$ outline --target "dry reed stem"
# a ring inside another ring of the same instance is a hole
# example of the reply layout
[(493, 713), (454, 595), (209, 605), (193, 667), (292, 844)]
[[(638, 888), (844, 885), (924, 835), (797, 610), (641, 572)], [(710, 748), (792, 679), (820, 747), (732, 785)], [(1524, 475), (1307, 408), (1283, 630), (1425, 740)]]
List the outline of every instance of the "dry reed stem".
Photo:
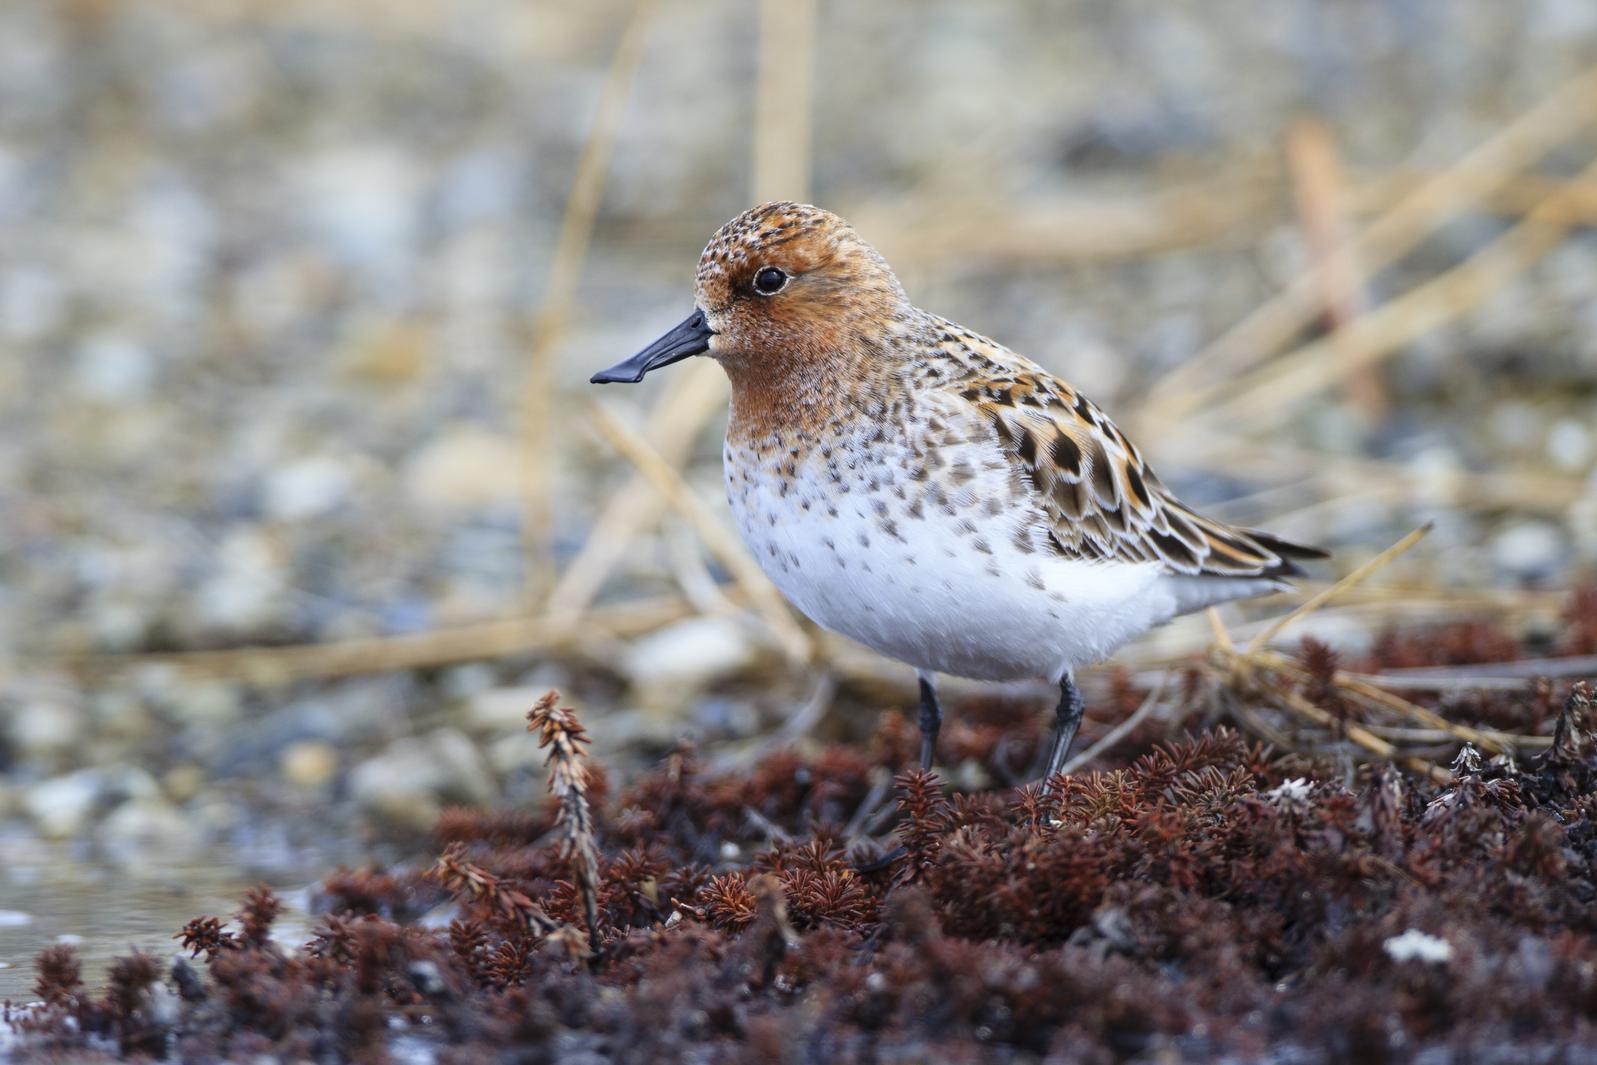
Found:
[[(846, 205), (845, 214), (893, 263), (921, 272), (941, 260), (992, 262), (1001, 264), (1091, 262), (1129, 258), (1201, 245), (1215, 246), (1248, 244), (1276, 221), (1287, 190), (1279, 174), (1245, 163), (1212, 177), (1143, 193), (1035, 196), (1019, 204), (1000, 204), (984, 198), (917, 195)], [(1597, 185), (1529, 174), (1504, 177), (1500, 186), (1465, 207), (1505, 216), (1520, 216), (1561, 190), (1568, 191), (1557, 207), (1559, 221), (1571, 226), (1597, 224)], [(1439, 172), (1371, 172), (1349, 181), (1345, 189), (1346, 211), (1351, 216), (1382, 214), (1438, 176)], [(1323, 304), (1322, 292), (1304, 312), (1306, 324)], [(939, 217), (939, 226), (924, 226), (925, 217)], [(1161, 384), (1154, 395), (1166, 395)], [(1325, 282), (1312, 272), (1316, 285)]]
[(1229, 652), (1216, 648), (1214, 654), (1219, 679), (1240, 694), (1256, 690), (1303, 720), (1340, 734), (1378, 759), (1397, 763), (1438, 783), (1447, 784), (1452, 782), (1452, 773), (1425, 759), (1404, 753), (1391, 743), (1372, 733), (1361, 724), (1340, 720), (1296, 691), (1260, 688), (1261, 665), (1256, 656), (1245, 652)]
[[(1191, 442), (1184, 442), (1182, 464), (1222, 463), (1228, 471), (1262, 479), (1298, 478), (1322, 484), (1322, 493), (1334, 492), (1346, 485), (1367, 498), (1386, 496), (1455, 507), (1559, 512), (1589, 492), (1585, 478), (1523, 467), (1488, 470), (1412, 468), (1390, 459), (1359, 457), (1293, 447), (1290, 443), (1273, 441), (1268, 453), (1249, 445), (1248, 441), (1230, 438), (1223, 445), (1194, 432)], [(1324, 498), (1312, 506), (1325, 505)]]
[[(1362, 271), (1351, 247), (1347, 185), (1334, 135), (1324, 120), (1305, 117), (1289, 129), (1287, 146), (1300, 222), (1320, 286), (1319, 300), (1333, 333), (1337, 333), (1364, 312), (1368, 304)], [(1350, 399), (1369, 425), (1380, 424), (1390, 411), (1384, 383), (1376, 368), (1370, 367), (1349, 377), (1346, 387)]]
[[(760, 32), (752, 158), (752, 181), (755, 201), (779, 198), (807, 199), (810, 164), (810, 124), (815, 35), (816, 0), (763, 0), (760, 10)], [(614, 498), (592, 530), (582, 550), (566, 570), (549, 597), (550, 612), (557, 617), (577, 617), (589, 605), (637, 535), (659, 517), (662, 497), (640, 473)], [(721, 372), (706, 359), (683, 368), (650, 415), (650, 436), (661, 457), (674, 469), (682, 468), (701, 429), (724, 407), (725, 385)]]
[(545, 762), (548, 773), (545, 789), (560, 803), (556, 823), (563, 831), (566, 858), (571, 862), (573, 875), (583, 906), (590, 950), (597, 955), (601, 947), (598, 916), (599, 877), (597, 851), (592, 814), (587, 797), (588, 776), (584, 748), (590, 741), (574, 710), (558, 707), (559, 693), (551, 690), (527, 713), (528, 731), (538, 734), (540, 748), (549, 750)]
[[(847, 214), (858, 230), (881, 249), (890, 261), (913, 268), (931, 261), (956, 258), (963, 265), (975, 260), (1009, 264), (1107, 260), (1149, 254), (1220, 241), (1239, 242), (1257, 234), (1276, 213), (1280, 190), (1279, 178), (1238, 168), (1239, 173), (1142, 194), (1030, 196), (1022, 204), (917, 195), (848, 207)], [(930, 216), (940, 220), (935, 227), (924, 224)]]
[(428, 668), (638, 636), (690, 615), (688, 604), (675, 595), (634, 600), (592, 611), (583, 618), (580, 628), (559, 620), (537, 616), (481, 622), (410, 635), (356, 639), (322, 643), (163, 653), (115, 653), (24, 657), (16, 663), (21, 668), (58, 669), (81, 673), (104, 673), (151, 666), (167, 666), (197, 675), (225, 677), (263, 687), (314, 678), (335, 678), (396, 670)]
[(1234, 644), (1219, 612), (1216, 607), (1210, 607), (1205, 610), (1205, 614), (1215, 638), (1215, 642), (1224, 649), (1230, 650), (1234, 648)]
[[(1193, 390), (1201, 416), (1217, 424), (1244, 425), (1255, 430), (1272, 426), (1291, 416), (1298, 401), (1390, 356), (1414, 340), (1467, 313), (1561, 243), (1568, 229), (1559, 219), (1559, 199), (1572, 194), (1564, 189), (1525, 216), (1523, 220), (1460, 264), (1362, 316), (1336, 335), (1310, 342), (1259, 369), (1243, 380)], [(1596, 161), (1583, 170), (1580, 181), (1597, 179)]]
[[(1477, 146), (1451, 167), (1423, 183), (1375, 220), (1348, 246), (1348, 253), (1362, 262), (1366, 270), (1379, 270), (1407, 252), (1443, 223), (1475, 205), (1597, 117), (1597, 67), (1578, 76)], [(1240, 370), (1269, 357), (1286, 345), (1311, 319), (1321, 285), (1318, 269), (1311, 269), (1160, 381), (1150, 393), (1138, 422), (1144, 434), (1177, 423), (1212, 400), (1213, 391)], [(1219, 386), (1199, 387), (1205, 377)], [(1562, 197), (1555, 197), (1546, 202), (1562, 203)]]
[(808, 661), (813, 650), (810, 639), (794, 619), (780, 593), (748, 555), (740, 541), (697, 496), (678, 472), (605, 406), (591, 400), (585, 404), (590, 423), (601, 437), (643, 474), (669, 505), (692, 524), (707, 547), (729, 571), (765, 622), (785, 656), (794, 666)]
[(1254, 636), (1246, 647), (1249, 654), (1260, 650), (1290, 624), (1315, 611), (1392, 561), (1426, 536), (1433, 527), (1431, 523), (1426, 523), (1360, 566), (1328, 588), (1316, 594)]
[(809, 200), (809, 191), (813, 77), (815, 41), (816, 0), (761, 0), (753, 136), (752, 183), (755, 202), (778, 199)]
[[(635, 471), (624, 486), (614, 494), (592, 527), (583, 546), (563, 572), (548, 599), (547, 612), (556, 619), (575, 619), (587, 610), (617, 565), (624, 559), (638, 536), (657, 522), (665, 502), (643, 474)], [(724, 374), (709, 360), (698, 360), (680, 368), (653, 409), (648, 420), (648, 439), (663, 460), (679, 470), (689, 457), (702, 427), (725, 406)]]
[[(1403, 753), (1391, 743), (1356, 722), (1341, 721), (1293, 689), (1278, 690), (1263, 683), (1266, 673), (1278, 676), (1301, 672), (1295, 665), (1263, 649), (1268, 642), (1290, 624), (1318, 610), (1408, 550), (1431, 530), (1428, 524), (1412, 532), (1328, 588), (1271, 623), (1252, 638), (1243, 650), (1237, 650), (1217, 615), (1210, 617), (1218, 638), (1209, 653), (1220, 682), (1240, 696), (1258, 690), (1295, 715), (1314, 724), (1339, 732), (1350, 741), (1379, 759), (1397, 762), (1440, 783), (1451, 783), (1451, 774), (1425, 759)], [(1430, 714), (1426, 723), (1447, 725), (1442, 719)]]
[[(1597, 220), (1597, 184), (1531, 173), (1516, 176), (1485, 196), (1477, 206), (1480, 211), (1505, 216), (1520, 216), (1561, 192), (1568, 192), (1560, 199), (1561, 221), (1569, 225), (1588, 225)], [(1349, 209), (1355, 213), (1376, 213), (1436, 175), (1429, 173), (1400, 170), (1391, 172), (1368, 172), (1357, 178), (1349, 188)]]
[(656, 0), (637, 0), (611, 59), (591, 127), (582, 148), (550, 262), (548, 280), (533, 326), (524, 382), (521, 409), (523, 488), (522, 542), (527, 570), (526, 600), (529, 609), (539, 602), (552, 577), (551, 543), (553, 462), (557, 438), (553, 428), (554, 396), (558, 378), (558, 347), (564, 336), (591, 238), (617, 134), (641, 59)]
[[(1466, 687), (1473, 684), (1504, 685), (1510, 682), (1522, 688), (1526, 681), (1555, 677), (1579, 676), (1597, 673), (1597, 654), (1554, 658), (1525, 659), (1496, 663), (1438, 667), (1417, 667), (1391, 670), (1377, 675), (1358, 675), (1361, 679), (1380, 684), (1402, 684), (1414, 690), (1442, 690), (1446, 687)], [(1439, 685), (1443, 687), (1421, 688), (1422, 684)]]
[[(1503, 753), (1519, 745), (1521, 740), (1528, 738), (1496, 730), (1483, 730), (1450, 722), (1433, 711), (1403, 699), (1372, 684), (1358, 679), (1339, 669), (1332, 675), (1331, 683), (1342, 692), (1365, 706), (1396, 713), (1424, 725), (1427, 729), (1442, 733), (1458, 741), (1471, 743), (1495, 753)], [(1253, 663), (1300, 682), (1309, 679), (1309, 672), (1285, 656), (1265, 651), (1249, 652)]]

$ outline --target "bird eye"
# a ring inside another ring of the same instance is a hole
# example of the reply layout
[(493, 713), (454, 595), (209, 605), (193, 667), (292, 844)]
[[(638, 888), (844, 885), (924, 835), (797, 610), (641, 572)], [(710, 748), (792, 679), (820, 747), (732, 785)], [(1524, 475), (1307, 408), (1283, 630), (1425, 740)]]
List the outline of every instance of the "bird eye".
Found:
[(778, 292), (785, 286), (788, 276), (784, 271), (778, 268), (768, 266), (758, 271), (754, 278), (753, 285), (756, 291), (763, 295), (772, 295)]

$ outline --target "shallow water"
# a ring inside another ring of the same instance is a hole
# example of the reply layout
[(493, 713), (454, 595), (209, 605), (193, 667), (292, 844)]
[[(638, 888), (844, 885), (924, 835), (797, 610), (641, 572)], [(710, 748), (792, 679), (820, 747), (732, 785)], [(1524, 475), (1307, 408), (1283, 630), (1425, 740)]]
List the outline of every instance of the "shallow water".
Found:
[(33, 999), (34, 957), (45, 947), (62, 942), (74, 944), (82, 961), (84, 979), (91, 988), (99, 988), (109, 961), (136, 948), (167, 960), (181, 953), (174, 935), (192, 917), (204, 914), (226, 917), (234, 912), (245, 889), (266, 882), (283, 897), (285, 908), (275, 933), (287, 942), (303, 941), (310, 922), (305, 910), (310, 885), (333, 868), (337, 860), (324, 853), (298, 855), (286, 862), (281, 855), (258, 855), (223, 849), (179, 860), (151, 860), (141, 863), (112, 863), (74, 843), (44, 843), (32, 838), (0, 835), (0, 1000), (23, 1002)]

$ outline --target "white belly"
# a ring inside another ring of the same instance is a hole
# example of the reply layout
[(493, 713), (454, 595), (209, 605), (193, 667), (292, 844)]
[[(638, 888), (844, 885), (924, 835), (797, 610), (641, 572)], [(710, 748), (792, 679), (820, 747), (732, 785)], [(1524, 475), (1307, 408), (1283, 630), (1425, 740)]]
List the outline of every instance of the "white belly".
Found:
[(950, 486), (946, 478), (914, 479), (914, 458), (906, 450), (878, 444), (869, 463), (825, 463), (814, 457), (785, 479), (779, 468), (728, 448), (726, 474), (729, 500), (744, 540), (770, 578), (797, 607), (817, 623), (919, 669), (987, 680), (1054, 678), (1082, 664), (1098, 661), (1177, 612), (1176, 595), (1156, 564), (1094, 563), (1064, 559), (1027, 539), (1025, 529), (1042, 521), (1007, 478), (990, 469)]

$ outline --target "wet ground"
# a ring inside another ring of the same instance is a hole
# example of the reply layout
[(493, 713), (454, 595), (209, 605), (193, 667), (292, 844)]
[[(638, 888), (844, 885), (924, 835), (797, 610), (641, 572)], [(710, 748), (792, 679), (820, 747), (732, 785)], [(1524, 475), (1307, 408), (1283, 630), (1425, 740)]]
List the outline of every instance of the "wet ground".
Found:
[(40, 950), (57, 943), (73, 944), (84, 962), (84, 976), (98, 986), (111, 959), (138, 949), (166, 959), (179, 950), (173, 934), (198, 914), (230, 915), (248, 887), (268, 883), (286, 903), (280, 934), (296, 944), (306, 938), (308, 887), (340, 862), (339, 854), (315, 851), (291, 855), (274, 848), (227, 850), (169, 860), (149, 858), (128, 864), (116, 862), (74, 843), (45, 843), (14, 831), (0, 837), (0, 1001), (30, 1001), (35, 977), (33, 961)]

